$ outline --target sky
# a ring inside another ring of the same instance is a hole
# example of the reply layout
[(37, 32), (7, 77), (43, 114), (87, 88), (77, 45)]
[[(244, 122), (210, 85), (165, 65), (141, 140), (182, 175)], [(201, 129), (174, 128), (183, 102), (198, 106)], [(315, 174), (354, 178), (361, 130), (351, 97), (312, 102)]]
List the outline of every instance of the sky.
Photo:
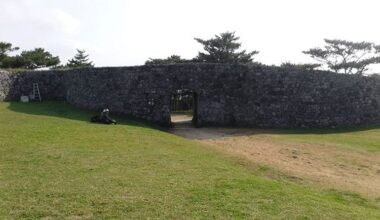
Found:
[[(38, 47), (46, 48), (54, 55), (58, 55), (63, 63), (74, 56), (76, 48), (85, 49), (97, 66), (121, 66), (142, 65), (148, 58), (163, 58), (173, 54), (189, 59), (195, 57), (202, 48), (193, 38), (207, 39), (226, 31), (235, 31), (240, 38), (243, 49), (260, 51), (254, 60), (270, 65), (289, 61), (295, 63), (309, 63), (314, 61), (301, 52), (310, 48), (323, 45), (323, 38), (341, 39), (355, 41), (368, 41), (380, 44), (380, 1), (375, 0), (235, 0), (98, 0), (0, 0), (0, 41), (9, 42), (25, 51)], [(380, 72), (380, 68), (375, 66), (370, 70)]]

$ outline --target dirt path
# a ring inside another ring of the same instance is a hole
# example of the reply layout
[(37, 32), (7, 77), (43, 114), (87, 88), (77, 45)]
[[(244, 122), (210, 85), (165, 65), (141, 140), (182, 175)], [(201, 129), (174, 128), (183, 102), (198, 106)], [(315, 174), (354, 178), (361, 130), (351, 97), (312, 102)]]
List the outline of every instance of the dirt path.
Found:
[(192, 117), (192, 115), (177, 114), (173, 114), (171, 117), (171, 121), (175, 123), (181, 123), (179, 124), (184, 123), (188, 125), (185, 125), (189, 128), (191, 128), (191, 125), (188, 123), (191, 123)]
[(177, 126), (172, 131), (173, 133), (190, 139), (194, 139), (207, 144), (215, 149), (234, 156), (243, 157), (255, 164), (262, 164), (274, 167), (294, 178), (329, 188), (337, 189), (347, 191), (357, 192), (368, 198), (376, 199), (380, 199), (380, 154), (349, 150), (330, 145), (316, 144), (295, 144), (277, 140), (270, 134), (265, 134), (255, 133), (255, 129), (215, 128), (193, 128), (188, 124)]

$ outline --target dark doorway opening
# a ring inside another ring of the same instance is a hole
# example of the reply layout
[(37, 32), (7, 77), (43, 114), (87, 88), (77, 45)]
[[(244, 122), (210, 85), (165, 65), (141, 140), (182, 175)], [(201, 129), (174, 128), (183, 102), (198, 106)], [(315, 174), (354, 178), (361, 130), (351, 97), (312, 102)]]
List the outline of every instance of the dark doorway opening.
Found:
[(196, 125), (197, 123), (197, 94), (194, 92), (190, 90), (178, 90), (173, 94), (171, 96), (170, 110), (171, 114), (171, 123), (173, 126), (180, 125), (192, 125), (190, 124)]

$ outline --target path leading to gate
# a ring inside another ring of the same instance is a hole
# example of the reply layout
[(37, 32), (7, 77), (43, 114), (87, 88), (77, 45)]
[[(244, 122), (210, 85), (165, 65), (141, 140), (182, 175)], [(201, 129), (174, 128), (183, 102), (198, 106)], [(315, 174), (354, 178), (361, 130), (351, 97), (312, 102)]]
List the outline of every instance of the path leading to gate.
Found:
[(171, 129), (171, 132), (177, 135), (190, 139), (197, 140), (201, 140), (205, 141), (210, 140), (214, 140), (226, 138), (230, 137), (245, 136), (252, 134), (252, 130), (248, 129), (234, 128), (196, 128), (191, 122), (187, 121), (187, 122), (176, 122), (174, 128)]
[[(196, 128), (190, 123), (178, 123), (170, 132), (174, 134), (206, 144), (212, 148), (223, 153), (245, 159), (253, 164), (273, 167), (292, 179), (320, 186), (346, 191), (356, 192), (367, 198), (376, 199), (380, 199), (380, 153), (348, 149), (334, 144), (322, 141), (318, 142), (306, 143), (296, 142), (290, 138), (293, 134), (286, 134), (279, 132), (269, 130), (233, 128)], [(328, 136), (333, 134), (324, 134)]]

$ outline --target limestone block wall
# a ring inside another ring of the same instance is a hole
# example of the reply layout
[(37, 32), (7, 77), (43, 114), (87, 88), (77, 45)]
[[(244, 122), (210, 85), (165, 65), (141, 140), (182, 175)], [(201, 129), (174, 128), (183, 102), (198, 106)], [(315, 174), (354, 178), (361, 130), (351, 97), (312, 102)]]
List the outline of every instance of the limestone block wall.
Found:
[(6, 100), (8, 98), (10, 91), (10, 89), (13, 83), (13, 79), (14, 80), (11, 74), (7, 72), (3, 71), (0, 71), (0, 101)]
[(275, 67), (262, 67), (250, 68), (239, 65), (205, 64), (179, 64), (175, 65), (158, 65), (146, 66), (79, 69), (64, 71), (49, 71), (14, 74), (0, 73), (0, 99), (15, 100), (21, 94), (28, 94), (31, 90), (32, 82), (39, 82), (43, 99), (58, 100), (65, 99), (68, 103), (86, 109), (99, 110), (107, 106), (114, 113), (128, 115), (163, 125), (170, 125), (170, 96), (178, 90), (187, 89), (195, 93), (197, 98), (197, 125), (247, 126), (277, 128), (318, 127), (329, 127), (380, 124), (380, 78), (338, 74), (322, 71), (308, 71), (297, 69), (287, 69)]
[(12, 73), (4, 72), (0, 72), (0, 101), (3, 100), (8, 101), (15, 100), (19, 100), (20, 95), (28, 95), (32, 93), (33, 83), (38, 83), (43, 100), (64, 100), (65, 92), (64, 82), (63, 75), (67, 73), (63, 71), (30, 71), (32, 72)]

